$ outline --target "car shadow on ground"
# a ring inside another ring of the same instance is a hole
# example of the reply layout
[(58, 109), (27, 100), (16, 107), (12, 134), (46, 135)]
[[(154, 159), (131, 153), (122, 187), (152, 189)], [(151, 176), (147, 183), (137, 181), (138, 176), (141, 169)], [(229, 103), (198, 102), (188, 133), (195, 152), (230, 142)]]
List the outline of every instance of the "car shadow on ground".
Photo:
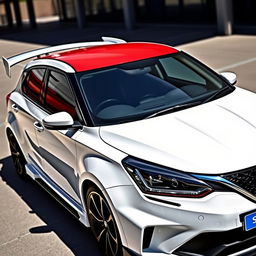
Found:
[(57, 202), (42, 188), (31, 179), (30, 178), (22, 179), (17, 175), (11, 157), (0, 159), (0, 167), (2, 163), (2, 168), (0, 171), (0, 176), (4, 182), (14, 190), (31, 209), (30, 214), (36, 214), (46, 225), (35, 227), (28, 230), (31, 234), (36, 234), (54, 232), (76, 256), (89, 255), (98, 256), (102, 256), (97, 246), (97, 244), (90, 230), (86, 228), (77, 220), (63, 207)]

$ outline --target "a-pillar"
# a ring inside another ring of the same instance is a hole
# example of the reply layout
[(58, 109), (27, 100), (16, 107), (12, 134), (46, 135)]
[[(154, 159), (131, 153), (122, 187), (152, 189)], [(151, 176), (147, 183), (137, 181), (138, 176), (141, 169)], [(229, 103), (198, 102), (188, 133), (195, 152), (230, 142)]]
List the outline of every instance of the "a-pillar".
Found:
[(233, 31), (233, 7), (232, 0), (216, 0), (216, 5), (217, 19), (217, 23), (218, 33), (222, 35), (231, 35)]

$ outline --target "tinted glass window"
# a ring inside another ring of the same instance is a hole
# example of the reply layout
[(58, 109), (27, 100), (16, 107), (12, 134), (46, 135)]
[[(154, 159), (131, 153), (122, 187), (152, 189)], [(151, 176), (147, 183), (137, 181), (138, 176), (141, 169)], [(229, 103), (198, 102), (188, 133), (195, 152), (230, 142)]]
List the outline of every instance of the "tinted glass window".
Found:
[(73, 94), (71, 90), (67, 79), (64, 75), (54, 71), (50, 71), (47, 85), (47, 89), (45, 99), (45, 105), (48, 110), (53, 113), (64, 111), (68, 112), (73, 118), (76, 118), (75, 102)]
[(178, 107), (185, 104), (189, 106), (194, 103), (200, 104), (223, 88), (230, 93), (231, 89), (225, 81), (209, 69), (196, 60), (181, 52), (179, 53), (163, 56), (127, 63), (98, 71), (86, 72), (81, 72), (77, 74), (84, 97), (95, 125), (105, 125), (137, 120), (151, 116), (157, 113), (166, 113), (162, 110), (178, 109)]
[(168, 76), (168, 77), (173, 78), (179, 79), (192, 82), (193, 83), (197, 83), (202, 85), (206, 85), (206, 80), (201, 76), (195, 72), (195, 71), (188, 67), (183, 63), (171, 57), (167, 57), (169, 58), (164, 58), (160, 60), (161, 63), (164, 69)]
[(43, 81), (45, 73), (45, 69), (34, 69), (30, 71), (29, 70), (28, 74), (24, 80), (22, 85), (22, 89), (25, 94), (34, 101), (38, 103), (40, 103), (41, 99), (41, 90), (43, 85)]

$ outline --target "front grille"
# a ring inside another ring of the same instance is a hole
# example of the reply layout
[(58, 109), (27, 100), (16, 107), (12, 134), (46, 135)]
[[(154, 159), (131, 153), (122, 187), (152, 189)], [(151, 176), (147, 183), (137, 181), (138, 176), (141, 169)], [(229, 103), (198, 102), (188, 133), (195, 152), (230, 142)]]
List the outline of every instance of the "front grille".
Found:
[(256, 166), (252, 167), (251, 167), (244, 170), (238, 171), (235, 172), (222, 175), (221, 176), (225, 179), (229, 181), (246, 191), (255, 196), (256, 196)]

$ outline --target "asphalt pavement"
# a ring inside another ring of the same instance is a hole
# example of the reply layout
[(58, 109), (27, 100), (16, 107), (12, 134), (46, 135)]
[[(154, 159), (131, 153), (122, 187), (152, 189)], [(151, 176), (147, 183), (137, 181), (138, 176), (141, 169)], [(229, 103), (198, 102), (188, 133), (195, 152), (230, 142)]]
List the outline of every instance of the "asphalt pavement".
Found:
[[(0, 206), (0, 256), (28, 256), (59, 255), (63, 256), (74, 255), (81, 255), (96, 256), (101, 255), (89, 229), (86, 229), (61, 206), (56, 202), (42, 189), (36, 184), (28, 180), (23, 180), (17, 177), (11, 160), (7, 142), (5, 136), (3, 124), (6, 112), (5, 107), (5, 97), (14, 87), (20, 74), (23, 64), (18, 65), (12, 69), (12, 78), (10, 79), (6, 76), (0, 60)], [(244, 35), (235, 35), (228, 37), (219, 37), (207, 34), (204, 39), (195, 41), (190, 38), (191, 43), (180, 45), (177, 47), (188, 52), (219, 72), (224, 71), (233, 71), (237, 73), (238, 77), (238, 81), (237, 86), (256, 92), (256, 36)], [(33, 41), (23, 40), (18, 36), (19, 40), (13, 36), (0, 37), (0, 54), (7, 57), (21, 52), (41, 47), (45, 45), (47, 41), (39, 40), (41, 44), (37, 44)], [(151, 34), (150, 41), (163, 42), (173, 44), (172, 38), (169, 35), (168, 26), (165, 30), (161, 27), (163, 36)], [(134, 39), (129, 34), (129, 40), (147, 40), (148, 36), (143, 39), (142, 31), (137, 31), (138, 35), (134, 32)], [(93, 37), (91, 32), (91, 40), (98, 39)], [(156, 26), (154, 31), (157, 31)]]

